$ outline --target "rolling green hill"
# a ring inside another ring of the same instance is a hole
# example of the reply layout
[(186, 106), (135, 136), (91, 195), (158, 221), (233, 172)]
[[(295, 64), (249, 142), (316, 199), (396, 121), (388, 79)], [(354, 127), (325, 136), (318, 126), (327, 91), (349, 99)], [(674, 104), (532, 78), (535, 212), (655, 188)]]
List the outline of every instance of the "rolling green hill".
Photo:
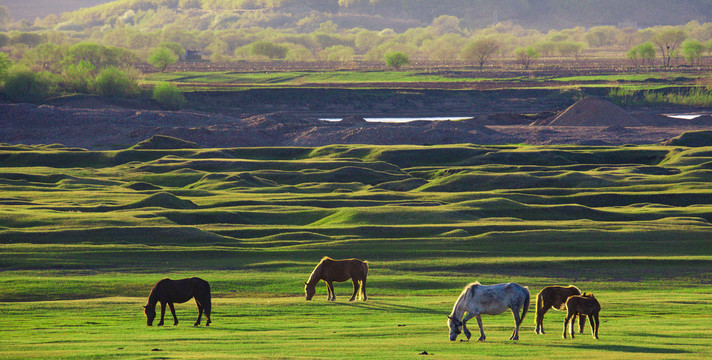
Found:
[[(146, 149), (135, 148), (113, 151), (90, 151), (55, 146), (0, 145), (0, 329), (0, 357), (11, 359), (175, 358), (179, 359), (268, 358), (412, 359), (425, 352), (447, 359), (481, 357), (626, 359), (643, 355), (650, 359), (710, 359), (708, 315), (712, 262), (712, 148), (676, 146), (591, 147), (587, 146), (375, 146), (341, 145), (312, 148)], [(485, 342), (449, 342), (445, 318), (463, 287), (474, 280), (486, 284), (516, 282), (529, 287), (532, 300), (517, 342), (506, 340), (513, 327), (511, 313), (482, 317), (487, 337)], [(600, 340), (593, 340), (588, 331), (574, 339), (561, 340), (562, 312), (550, 311), (545, 320), (547, 335), (534, 335), (536, 293), (545, 286), (573, 284), (596, 295), (602, 306)], [(180, 278), (198, 276), (210, 282), (213, 303), (212, 326), (191, 326), (197, 311), (192, 301), (175, 305), (181, 324), (174, 326), (169, 312), (164, 327), (147, 327), (142, 310), (151, 287), (162, 277)], [(336, 301), (324, 301), (325, 288), (320, 283), (313, 301), (304, 301), (304, 282), (317, 262), (326, 255), (336, 258), (358, 257), (369, 261), (368, 301), (347, 302), (351, 283), (335, 283)]]

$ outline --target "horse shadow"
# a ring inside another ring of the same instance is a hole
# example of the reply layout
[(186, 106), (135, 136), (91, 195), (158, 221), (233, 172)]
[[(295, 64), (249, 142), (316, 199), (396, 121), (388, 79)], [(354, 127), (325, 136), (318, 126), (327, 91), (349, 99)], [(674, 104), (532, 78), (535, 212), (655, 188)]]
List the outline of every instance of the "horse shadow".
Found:
[(623, 353), (648, 354), (682, 354), (691, 353), (690, 351), (675, 349), (651, 347), (627, 345), (616, 345), (612, 344), (608, 345), (602, 345), (598, 343), (596, 344), (590, 344), (552, 345), (559, 347), (565, 347), (586, 350), (604, 350)]

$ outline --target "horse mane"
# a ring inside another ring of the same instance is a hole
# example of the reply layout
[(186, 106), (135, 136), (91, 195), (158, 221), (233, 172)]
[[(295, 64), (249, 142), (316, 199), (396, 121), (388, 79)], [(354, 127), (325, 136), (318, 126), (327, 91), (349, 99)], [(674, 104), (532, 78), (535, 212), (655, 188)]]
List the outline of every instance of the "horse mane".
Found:
[(323, 263), (326, 260), (333, 260), (330, 258), (325, 256), (314, 269), (310, 275), (309, 280), (306, 282), (309, 284), (313, 284), (318, 282), (321, 278)]
[(164, 281), (167, 280), (171, 280), (168, 278), (164, 278), (155, 284), (151, 291), (149, 295), (148, 302), (148, 306), (149, 306), (158, 302), (159, 292), (159, 288)]
[(477, 286), (482, 285), (477, 281), (467, 285), (462, 291), (456, 302), (455, 302), (451, 316), (455, 314), (457, 309), (465, 303), (473, 296), (474, 290)]

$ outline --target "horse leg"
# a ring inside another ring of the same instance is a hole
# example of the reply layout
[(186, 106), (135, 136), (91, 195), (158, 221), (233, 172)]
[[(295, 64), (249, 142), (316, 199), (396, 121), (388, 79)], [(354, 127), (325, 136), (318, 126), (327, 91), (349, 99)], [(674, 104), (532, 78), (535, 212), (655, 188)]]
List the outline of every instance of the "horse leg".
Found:
[(358, 291), (359, 287), (359, 283), (357, 279), (352, 278), (353, 288), (353, 292), (352, 297), (348, 300), (350, 301), (354, 301), (356, 298)]
[(481, 317), (482, 316), (478, 314), (476, 317), (480, 331), (480, 339), (479, 337), (478, 341), (484, 341), (486, 338), (485, 334), (484, 334), (482, 322)]
[(204, 303), (203, 305), (206, 318), (206, 322), (205, 326), (209, 326), (211, 323), (211, 300), (209, 297)]
[[(562, 335), (565, 340), (567, 336), (567, 329), (569, 321), (574, 315), (572, 314), (567, 313), (567, 314), (564, 321), (563, 335)], [(573, 338), (573, 333), (572, 336)]]
[(328, 296), (328, 301), (334, 301), (335, 299), (335, 295), (333, 286), (333, 282), (326, 282), (327, 286)]
[(536, 326), (535, 333), (540, 334), (545, 334), (545, 332), (543, 328), (543, 320), (544, 316), (550, 307), (546, 305), (544, 305), (541, 309), (537, 309), (536, 316)]
[[(599, 318), (597, 313), (596, 313), (592, 315), (589, 315), (589, 322), (591, 323), (592, 333), (592, 334), (595, 339), (599, 339), (598, 334), (599, 324)], [(595, 328), (594, 325), (594, 321), (595, 323)]]
[(468, 313), (462, 320), (463, 332), (468, 340), (468, 342), (471, 336), (471, 333), (467, 327), (466, 325), (467, 321), (468, 321), (476, 315), (474, 315), (472, 314), (468, 312)]
[(174, 319), (174, 326), (177, 325), (178, 325), (178, 320), (175, 311), (174, 306), (175, 305), (171, 302), (168, 303), (169, 306)]
[(364, 278), (361, 282), (361, 287), (362, 301), (366, 301), (367, 300), (366, 289), (366, 277), (364, 277)]
[(161, 302), (161, 317), (160, 322), (156, 325), (159, 326), (163, 326), (164, 324), (164, 317), (166, 308), (166, 304), (165, 302)]
[(195, 301), (198, 308), (198, 317), (194, 325), (195, 326), (199, 326), (201, 321), (202, 313), (203, 315), (204, 308), (201, 304), (196, 298)]
[(586, 320), (586, 315), (581, 314), (580, 316), (579, 314), (579, 327), (580, 333), (583, 333), (584, 331)]
[(510, 340), (518, 340), (519, 325), (520, 323), (519, 309), (514, 307), (510, 307), (513, 313), (515, 322), (515, 328), (511, 337), (510, 336)]

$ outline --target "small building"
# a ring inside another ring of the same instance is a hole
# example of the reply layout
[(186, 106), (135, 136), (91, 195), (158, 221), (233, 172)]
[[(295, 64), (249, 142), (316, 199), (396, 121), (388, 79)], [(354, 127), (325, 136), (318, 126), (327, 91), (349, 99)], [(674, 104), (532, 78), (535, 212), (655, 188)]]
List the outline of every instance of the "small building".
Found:
[(183, 54), (182, 60), (187, 61), (202, 61), (202, 55), (201, 51), (191, 50), (187, 50), (184, 55)]

